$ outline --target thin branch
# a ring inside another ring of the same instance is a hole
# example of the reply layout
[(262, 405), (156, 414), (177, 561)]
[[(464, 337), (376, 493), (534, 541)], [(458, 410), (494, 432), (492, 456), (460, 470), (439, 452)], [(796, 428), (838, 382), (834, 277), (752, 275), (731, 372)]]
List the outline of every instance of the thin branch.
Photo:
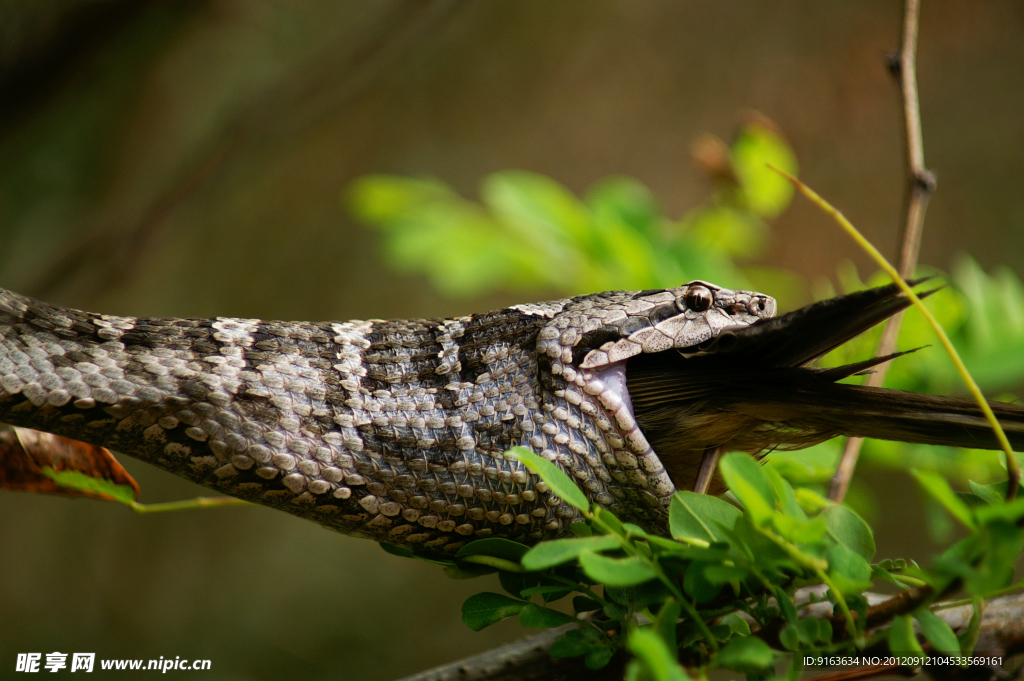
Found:
[[(903, 279), (912, 277), (917, 262), (926, 209), (931, 195), (935, 188), (935, 178), (924, 166), (922, 130), (916, 76), (916, 57), (919, 11), (919, 0), (906, 0), (901, 51), (889, 59), (890, 69), (900, 82), (906, 131), (906, 141), (908, 172), (908, 185), (898, 270)], [(844, 498), (855, 470), (863, 439), (850, 437), (846, 444), (838, 467), (831, 481), (829, 495), (833, 501), (840, 502)], [(895, 349), (903, 316), (900, 312), (889, 320), (882, 335), (877, 356), (890, 355)], [(880, 387), (884, 381), (888, 365), (880, 365), (868, 378), (867, 386)]]
[(693, 486), (693, 492), (700, 494), (706, 494), (709, 488), (720, 458), (722, 448), (713, 446), (706, 449), (704, 453), (697, 477)]
[(551, 647), (559, 636), (570, 629), (578, 628), (574, 623), (534, 635), (476, 655), (404, 678), (399, 681), (518, 681), (548, 680), (559, 681), (609, 681), (622, 679), (626, 657), (621, 652), (605, 667), (599, 670), (593, 670), (586, 667), (583, 658), (571, 658), (563, 660), (553, 660), (549, 653)]
[[(552, 660), (549, 651), (555, 640), (564, 632), (577, 626), (570, 624), (408, 677), (400, 681), (510, 681), (550, 679), (558, 681), (603, 681), (622, 678), (626, 658), (620, 652), (607, 667), (600, 670), (588, 670), (582, 657)], [(1006, 658), (1024, 651), (1024, 593), (987, 600), (974, 654)], [(908, 612), (920, 606), (927, 594), (912, 589), (904, 598), (885, 600), (868, 610), (868, 629), (887, 624), (893, 614)], [(933, 612), (956, 632), (964, 631), (969, 625), (973, 609), (969, 604), (950, 608), (938, 608)], [(864, 667), (810, 678), (832, 681), (846, 681), (869, 678), (881, 670), (877, 667)], [(825, 601), (809, 607), (801, 606), (801, 616), (831, 618), (832, 603)], [(999, 668), (970, 667), (977, 675), (971, 677), (972, 681), (1000, 678)], [(933, 676), (945, 678), (960, 668), (952, 666), (925, 667)], [(900, 674), (906, 669), (886, 668), (887, 674)], [(887, 618), (884, 622), (875, 622), (876, 616), (884, 612)]]

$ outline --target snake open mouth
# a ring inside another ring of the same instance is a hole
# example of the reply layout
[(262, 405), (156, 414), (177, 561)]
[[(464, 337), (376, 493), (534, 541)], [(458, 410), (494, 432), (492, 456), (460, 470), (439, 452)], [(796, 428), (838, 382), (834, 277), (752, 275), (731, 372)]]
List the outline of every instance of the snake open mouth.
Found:
[(667, 509), (676, 488), (664, 466), (641, 430), (635, 417), (630, 396), (627, 389), (626, 360), (609, 364), (595, 371), (585, 369), (581, 371), (584, 393), (594, 397), (608, 417), (607, 421), (598, 420), (599, 427), (606, 428), (605, 437), (611, 447), (603, 456), (604, 462), (613, 477), (619, 482), (638, 490), (648, 504)]

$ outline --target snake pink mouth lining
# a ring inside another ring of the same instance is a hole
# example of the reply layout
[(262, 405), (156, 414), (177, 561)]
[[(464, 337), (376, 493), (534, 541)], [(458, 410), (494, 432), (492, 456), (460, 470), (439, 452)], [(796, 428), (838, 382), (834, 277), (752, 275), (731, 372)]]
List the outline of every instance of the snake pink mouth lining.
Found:
[(582, 370), (584, 392), (595, 397), (612, 420), (615, 433), (608, 432), (607, 436), (613, 447), (614, 462), (606, 460), (612, 470), (612, 475), (624, 475), (630, 483), (642, 489), (645, 497), (667, 509), (670, 500), (676, 489), (662, 463), (647, 440), (636, 421), (626, 383), (625, 360), (607, 365), (598, 371)]

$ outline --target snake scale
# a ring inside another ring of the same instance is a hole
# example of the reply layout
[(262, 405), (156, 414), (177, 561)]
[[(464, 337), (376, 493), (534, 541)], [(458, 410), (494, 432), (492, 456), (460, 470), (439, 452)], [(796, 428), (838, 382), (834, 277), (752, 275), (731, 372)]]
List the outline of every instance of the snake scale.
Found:
[[(833, 381), (871, 366), (871, 360), (837, 374), (797, 368), (907, 305), (892, 287), (849, 296), (777, 318), (772, 297), (696, 281), (676, 288), (594, 294), (449, 319), (381, 320), (313, 323), (229, 319), (155, 319), (100, 315), (58, 307), (0, 289), (0, 421), (57, 434), (118, 450), (220, 492), (282, 510), (342, 532), (432, 552), (457, 550), (469, 539), (501, 536), (529, 543), (563, 534), (580, 515), (504, 451), (520, 444), (560, 465), (594, 502), (643, 527), (663, 530), (671, 495), (692, 485), (702, 450), (717, 447), (755, 452), (781, 443), (798, 448), (844, 432), (929, 442), (928, 426), (886, 428), (889, 406), (868, 419), (851, 419), (842, 401), (877, 400), (880, 393), (857, 393)], [(947, 401), (932, 411), (959, 413), (951, 438), (986, 439), (972, 408)], [(839, 406), (815, 421), (787, 406), (805, 401), (817, 409), (831, 398), (814, 390), (841, 390)], [(1013, 410), (1016, 426), (1015, 443), (1024, 440), (1024, 418)], [(770, 372), (746, 381), (758, 366)]]

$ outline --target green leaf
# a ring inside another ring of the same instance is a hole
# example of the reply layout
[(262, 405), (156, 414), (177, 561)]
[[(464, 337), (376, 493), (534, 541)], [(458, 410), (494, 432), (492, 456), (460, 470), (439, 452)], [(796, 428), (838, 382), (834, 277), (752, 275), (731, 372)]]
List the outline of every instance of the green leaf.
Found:
[(974, 513), (979, 523), (988, 524), (995, 520), (999, 520), (1014, 523), (1024, 516), (1024, 497), (1019, 497), (1011, 502), (1006, 502), (1001, 500), (997, 503), (984, 506), (980, 506), (974, 509)]
[(746, 203), (752, 211), (767, 218), (776, 216), (789, 205), (795, 188), (783, 177), (769, 169), (769, 164), (795, 177), (798, 172), (796, 157), (786, 140), (772, 128), (760, 122), (752, 122), (745, 125), (731, 149), (732, 165), (741, 185)]
[(91, 476), (77, 470), (57, 470), (49, 466), (40, 467), (40, 472), (60, 486), (95, 495), (104, 496), (123, 504), (131, 506), (135, 501), (135, 491), (130, 485), (118, 484), (111, 480)]
[(814, 544), (824, 537), (828, 528), (826, 518), (820, 516), (810, 519), (802, 519), (776, 511), (772, 518), (772, 522), (777, 531), (785, 538), (797, 544)]
[(471, 563), (449, 564), (444, 569), (444, 574), (451, 579), (472, 579), (491, 574), (499, 570), (495, 567), (484, 565), (475, 565)]
[(594, 522), (603, 524), (608, 529), (611, 534), (621, 537), (625, 537), (627, 533), (625, 526), (612, 512), (602, 507), (595, 507), (594, 512)]
[(654, 624), (656, 629), (670, 651), (678, 648), (676, 633), (677, 623), (682, 612), (682, 604), (674, 599), (670, 597), (663, 604), (658, 612)]
[(888, 644), (890, 653), (894, 655), (923, 656), (924, 652), (919, 643), (914, 632), (913, 619), (908, 615), (899, 615), (894, 617), (888, 633)]
[(748, 621), (736, 613), (731, 613), (721, 618), (718, 624), (728, 627), (733, 635), (745, 636), (749, 636), (751, 632), (750, 626)]
[(776, 587), (775, 592), (776, 599), (779, 605), (782, 614), (788, 623), (795, 623), (797, 620), (797, 613), (795, 603), (786, 591), (781, 587)]
[(604, 592), (605, 598), (626, 606), (633, 611), (640, 611), (656, 604), (663, 603), (669, 598), (669, 592), (665, 585), (659, 580), (651, 580), (640, 584), (627, 586), (615, 586), (605, 585)]
[[(1005, 490), (1007, 486), (1006, 482), (984, 485), (977, 483), (972, 480), (968, 480), (971, 491), (988, 504), (997, 504), (1002, 503), (1005, 499)], [(1001, 484), (1002, 490), (998, 489)]]
[(569, 527), (569, 529), (576, 537), (588, 537), (593, 536), (593, 531), (591, 526), (585, 521), (573, 522)]
[(750, 455), (739, 452), (733, 452), (725, 455), (721, 460), (719, 467), (727, 485), (750, 515), (751, 519), (758, 525), (766, 525), (771, 519), (775, 505), (775, 494), (773, 486), (757, 461)]
[(876, 551), (876, 547), (871, 528), (863, 519), (847, 506), (838, 505), (829, 507), (821, 515), (827, 520), (828, 536), (838, 543), (847, 547), (868, 561), (872, 560)]
[(690, 678), (676, 659), (675, 651), (670, 650), (665, 641), (650, 628), (637, 628), (630, 633), (627, 645), (644, 671), (655, 681), (690, 681)]
[(678, 540), (698, 539), (712, 543), (726, 540), (723, 534), (716, 526), (715, 521), (726, 527), (732, 527), (742, 512), (734, 506), (716, 497), (686, 491), (676, 492), (671, 501), (669, 522), (672, 537)]
[(934, 472), (911, 469), (910, 472), (929, 495), (942, 505), (951, 515), (965, 525), (968, 529), (975, 530), (976, 526), (969, 507), (958, 497), (945, 478)]
[(574, 610), (577, 614), (586, 612), (590, 612), (598, 610), (602, 608), (602, 603), (588, 596), (578, 595), (573, 598), (572, 602)]
[(722, 590), (722, 582), (716, 583), (706, 577), (705, 570), (709, 565), (701, 563), (693, 563), (685, 573), (683, 581), (684, 592), (698, 603), (706, 603), (717, 597)]
[(767, 670), (774, 665), (774, 654), (771, 648), (762, 640), (753, 636), (732, 638), (718, 653), (714, 660), (714, 666), (723, 667), (747, 674), (758, 674)]
[(589, 218), (587, 209), (567, 188), (549, 177), (533, 172), (510, 170), (495, 173), (485, 178), (481, 188), (481, 197), (497, 216), (512, 228), (553, 233), (565, 240), (585, 242), (588, 237)]
[(553, 659), (560, 659), (585, 655), (591, 650), (598, 647), (607, 647), (602, 640), (602, 634), (590, 627), (583, 627), (576, 629), (571, 629), (559, 637), (551, 647), (549, 653)]
[(474, 594), (464, 602), (462, 608), (462, 622), (473, 631), (479, 631), (490, 625), (508, 617), (518, 615), (528, 603), (524, 601), (515, 599), (504, 595), (490, 592)]
[(575, 617), (558, 611), (531, 603), (527, 603), (519, 613), (519, 621), (524, 626), (532, 628), (550, 628), (577, 621)]
[(918, 622), (924, 636), (932, 645), (936, 651), (953, 656), (961, 655), (960, 645), (956, 635), (948, 624), (928, 609), (924, 608), (913, 612), (914, 617)]
[(511, 595), (518, 598), (528, 598), (523, 595), (523, 591), (536, 585), (539, 579), (539, 575), (526, 573), (515, 573), (504, 571), (499, 571), (498, 576), (499, 582), (504, 590)]
[(614, 650), (606, 645), (599, 647), (594, 647), (585, 654), (585, 664), (589, 669), (594, 670), (600, 669), (607, 665), (610, 661), (614, 654)]
[(837, 544), (830, 547), (826, 552), (826, 558), (829, 564), (829, 573), (839, 590), (845, 595), (864, 590), (870, 586), (872, 571), (870, 564), (861, 556), (842, 544)]
[(472, 541), (463, 546), (455, 556), (459, 559), (481, 555), (499, 558), (518, 564), (523, 556), (530, 549), (526, 545), (503, 538), (485, 538)]
[(579, 557), (581, 565), (588, 576), (597, 581), (609, 586), (628, 586), (642, 583), (656, 577), (656, 574), (652, 568), (637, 557), (631, 557), (618, 559), (606, 557), (586, 550)]
[(791, 518), (802, 521), (807, 521), (807, 515), (803, 508), (798, 502), (796, 495), (791, 485), (774, 467), (762, 465), (761, 469), (768, 478), (771, 483), (779, 503), (779, 512)]
[(616, 537), (609, 535), (596, 535), (591, 537), (558, 539), (541, 542), (528, 551), (521, 559), (521, 563), (524, 569), (531, 571), (541, 570), (561, 564), (577, 558), (583, 551), (598, 552), (622, 547), (621, 543)]
[(782, 628), (779, 634), (779, 639), (784, 648), (788, 650), (795, 651), (799, 649), (800, 645), (800, 634), (798, 629), (795, 624), (788, 624)]
[(588, 511), (589, 503), (583, 491), (555, 464), (523, 447), (513, 447), (505, 453), (506, 457), (520, 462), (541, 478), (551, 491), (554, 494), (570, 505), (584, 512)]
[(386, 552), (392, 555), (401, 557), (418, 559), (430, 563), (445, 566), (454, 566), (454, 562), (450, 560), (439, 560), (429, 556), (419, 555), (412, 549), (408, 547), (402, 547), (386, 542), (379, 542), (379, 546)]
[(706, 579), (712, 584), (719, 585), (744, 580), (750, 573), (741, 567), (717, 564), (711, 564), (704, 567), (703, 572)]
[(353, 183), (349, 191), (349, 205), (355, 217), (362, 221), (372, 223), (385, 223), (401, 218), (425, 203), (459, 198), (448, 186), (437, 180), (431, 179), (416, 179), (385, 175), (368, 175), (360, 178)]

